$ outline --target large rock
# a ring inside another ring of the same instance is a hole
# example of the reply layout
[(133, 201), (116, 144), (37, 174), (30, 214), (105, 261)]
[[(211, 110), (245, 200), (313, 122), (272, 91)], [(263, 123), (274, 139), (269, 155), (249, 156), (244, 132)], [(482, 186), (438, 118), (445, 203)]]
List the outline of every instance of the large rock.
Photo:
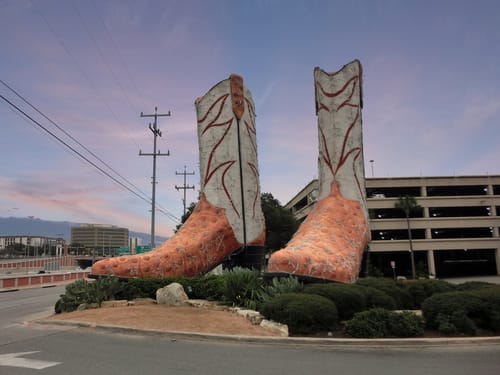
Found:
[(179, 306), (185, 304), (188, 299), (188, 297), (183, 288), (181, 284), (177, 283), (172, 283), (156, 291), (156, 300), (157, 304), (160, 304), (170, 306)]

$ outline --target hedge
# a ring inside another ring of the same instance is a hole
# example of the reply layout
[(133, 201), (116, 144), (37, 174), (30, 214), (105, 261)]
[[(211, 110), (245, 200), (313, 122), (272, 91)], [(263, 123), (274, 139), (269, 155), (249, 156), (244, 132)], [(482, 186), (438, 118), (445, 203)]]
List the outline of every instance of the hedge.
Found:
[(376, 308), (354, 314), (353, 319), (345, 323), (345, 332), (351, 336), (357, 338), (374, 338), (397, 337), (413, 337), (422, 336), (424, 331), (424, 322), (422, 317), (418, 316), (413, 313), (404, 311), (402, 312), (395, 312), (380, 308)]
[(338, 314), (340, 320), (347, 320), (352, 318), (355, 313), (366, 310), (367, 306), (364, 292), (361, 287), (355, 285), (343, 284), (309, 284), (304, 289), (304, 293), (318, 295), (325, 297), (334, 302), (337, 308)]
[(334, 303), (327, 298), (317, 295), (298, 293), (289, 293), (280, 295), (266, 302), (262, 305), (261, 312), (266, 318), (280, 323), (288, 325), (289, 333), (294, 334), (312, 334), (322, 332), (334, 331), (337, 327), (338, 319), (337, 309)]

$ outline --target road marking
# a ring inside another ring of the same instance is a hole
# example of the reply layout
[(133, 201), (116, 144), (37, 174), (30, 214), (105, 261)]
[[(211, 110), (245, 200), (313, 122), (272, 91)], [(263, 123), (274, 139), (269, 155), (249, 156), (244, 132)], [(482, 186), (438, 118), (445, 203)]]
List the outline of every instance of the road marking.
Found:
[(14, 353), (0, 354), (0, 366), (19, 367), (40, 370), (60, 364), (62, 362), (53, 362), (34, 359), (20, 358), (19, 357), (26, 355), (35, 353), (39, 353), (39, 351), (33, 351), (31, 352), (24, 352)]

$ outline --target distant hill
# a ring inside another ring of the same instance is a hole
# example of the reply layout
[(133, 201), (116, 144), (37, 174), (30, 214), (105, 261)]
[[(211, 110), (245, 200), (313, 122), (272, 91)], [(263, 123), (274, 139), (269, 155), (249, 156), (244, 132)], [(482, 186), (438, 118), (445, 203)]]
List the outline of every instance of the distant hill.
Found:
[[(71, 239), (71, 227), (80, 225), (80, 223), (69, 222), (65, 221), (50, 221), (32, 217), (24, 218), (13, 217), (3, 218), (0, 217), (0, 236), (24, 236), (28, 235), (32, 236), (63, 237), (68, 243)], [(129, 231), (129, 236), (141, 238), (143, 245), (149, 244), (150, 240), (150, 234), (141, 232)], [(156, 243), (158, 244), (166, 241), (169, 237), (156, 236)]]

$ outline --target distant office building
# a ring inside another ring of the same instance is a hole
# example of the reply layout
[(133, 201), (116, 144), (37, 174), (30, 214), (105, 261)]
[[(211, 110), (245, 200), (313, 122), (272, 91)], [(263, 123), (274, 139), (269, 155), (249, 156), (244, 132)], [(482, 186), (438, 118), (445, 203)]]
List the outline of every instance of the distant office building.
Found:
[(8, 236), (0, 236), (0, 258), (38, 257), (41, 256), (63, 256), (64, 242), (63, 238), (41, 236), (19, 235), (10, 235)]
[(118, 248), (129, 245), (129, 230), (126, 228), (121, 228), (113, 225), (93, 224), (81, 224), (80, 226), (71, 228), (71, 243), (73, 247), (83, 247), (90, 250), (96, 250), (99, 254), (106, 255), (114, 254), (115, 250)]
[[(393, 276), (391, 264), (395, 266), (395, 274), (400, 275), (410, 275), (409, 237), (406, 218), (403, 212), (394, 206), (399, 197), (405, 195), (414, 196), (421, 209), (412, 213), (410, 220), (412, 242), (418, 271), (437, 277), (453, 277), (473, 275), (500, 275), (500, 175), (484, 176), (416, 177), (386, 178), (366, 178), (366, 191), (372, 240), (369, 245), (369, 262), (380, 270), (387, 276)], [(297, 219), (303, 220), (315, 205), (317, 197), (318, 184), (317, 180), (313, 180), (284, 206), (292, 211)]]

